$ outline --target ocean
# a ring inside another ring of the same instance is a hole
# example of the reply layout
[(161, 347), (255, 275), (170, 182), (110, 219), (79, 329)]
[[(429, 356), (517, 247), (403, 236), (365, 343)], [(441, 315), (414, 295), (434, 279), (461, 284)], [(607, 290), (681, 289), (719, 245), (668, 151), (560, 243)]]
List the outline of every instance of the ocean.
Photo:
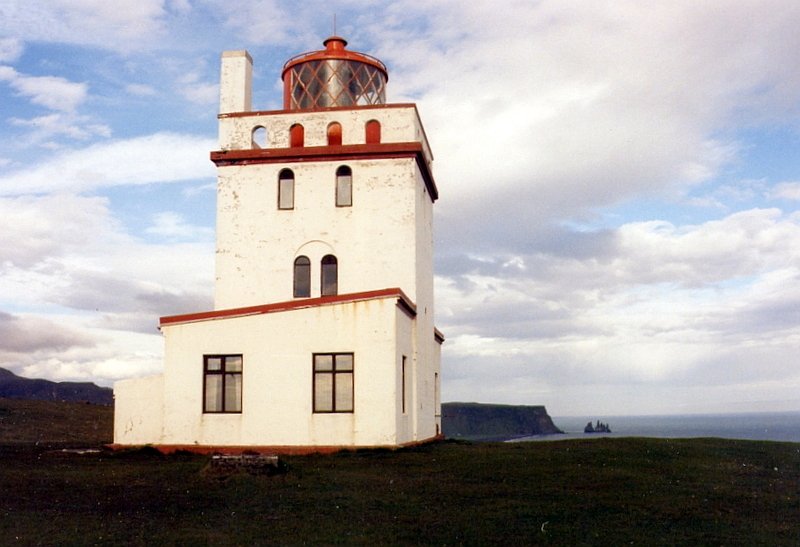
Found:
[[(567, 438), (640, 437), (677, 438), (710, 437), (733, 439), (780, 441), (800, 443), (800, 412), (777, 412), (769, 413), (713, 414), (642, 416), (552, 417), (554, 424), (566, 433), (563, 435), (552, 435), (528, 437), (516, 440), (523, 441), (538, 441), (559, 440)], [(609, 425), (611, 433), (584, 434), (583, 430), (590, 418), (595, 425), (598, 420)]]

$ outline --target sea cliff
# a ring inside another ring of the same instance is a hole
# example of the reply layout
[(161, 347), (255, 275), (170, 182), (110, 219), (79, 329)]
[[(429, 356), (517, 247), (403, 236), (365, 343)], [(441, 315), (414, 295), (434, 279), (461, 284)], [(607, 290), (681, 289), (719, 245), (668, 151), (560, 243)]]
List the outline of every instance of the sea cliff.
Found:
[(446, 438), (457, 439), (492, 441), (504, 440), (527, 436), (564, 433), (553, 423), (544, 406), (530, 406), (452, 402), (442, 404), (442, 429)]

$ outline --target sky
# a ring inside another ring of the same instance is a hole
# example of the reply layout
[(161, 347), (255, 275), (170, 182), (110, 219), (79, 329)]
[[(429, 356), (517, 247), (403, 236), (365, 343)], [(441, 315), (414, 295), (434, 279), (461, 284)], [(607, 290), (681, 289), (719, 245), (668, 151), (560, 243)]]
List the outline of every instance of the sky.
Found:
[(157, 328), (159, 316), (213, 309), (215, 170), (207, 155), (216, 148), (220, 52), (247, 48), (254, 60), (254, 110), (281, 109), (280, 68), (294, 54), (318, 49), (334, 29), (355, 49), (378, 57), (389, 67), (388, 102), (416, 102), (434, 153), (434, 174), (441, 198), (435, 204), (436, 323), (446, 337), (442, 359), (442, 400), (543, 405), (556, 417), (800, 410), (800, 13), (797, 0), (597, 0), (490, 1), (250, 0), (4, 0), (0, 6), (0, 366), (24, 376), (112, 385), (115, 380), (161, 372), (163, 340)]

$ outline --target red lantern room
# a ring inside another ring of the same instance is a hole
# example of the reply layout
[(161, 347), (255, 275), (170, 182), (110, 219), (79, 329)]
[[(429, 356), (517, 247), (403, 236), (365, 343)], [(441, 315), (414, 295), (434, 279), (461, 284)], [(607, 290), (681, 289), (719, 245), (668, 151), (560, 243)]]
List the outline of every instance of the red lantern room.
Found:
[(284, 110), (303, 110), (328, 107), (347, 106), (358, 106), (386, 104), (385, 91), (388, 75), (385, 65), (377, 59), (365, 54), (346, 50), (347, 41), (340, 37), (332, 36), (323, 41), (326, 49), (302, 54), (291, 58), (284, 66), (282, 73), (284, 85)]

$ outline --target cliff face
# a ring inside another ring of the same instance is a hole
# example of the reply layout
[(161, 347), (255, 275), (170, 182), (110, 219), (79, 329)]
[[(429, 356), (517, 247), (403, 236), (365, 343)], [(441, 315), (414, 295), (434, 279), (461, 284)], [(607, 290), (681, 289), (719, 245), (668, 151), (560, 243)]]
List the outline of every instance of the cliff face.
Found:
[(473, 440), (502, 440), (525, 436), (564, 433), (553, 424), (544, 406), (529, 406), (465, 403), (443, 403), (442, 408), (442, 427), (445, 437)]

